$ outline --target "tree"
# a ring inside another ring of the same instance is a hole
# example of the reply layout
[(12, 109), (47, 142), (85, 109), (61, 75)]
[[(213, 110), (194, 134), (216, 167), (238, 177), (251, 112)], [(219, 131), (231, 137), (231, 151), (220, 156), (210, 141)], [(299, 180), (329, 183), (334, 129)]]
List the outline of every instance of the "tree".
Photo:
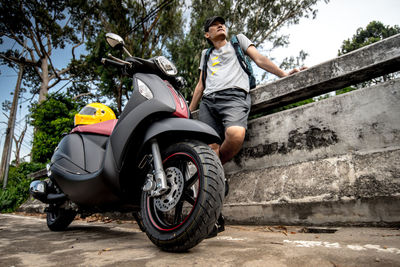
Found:
[(8, 165), (11, 154), (12, 146), (12, 140), (14, 136), (14, 132), (16, 116), (17, 113), (18, 101), (20, 97), (20, 93), (22, 78), (24, 71), (24, 65), (20, 63), (18, 77), (16, 87), (14, 91), (13, 101), (10, 107), (10, 116), (8, 117), (8, 121), (6, 133), (6, 138), (4, 144), (2, 157), (0, 169), (0, 178), (3, 182), (3, 187), (6, 187), (7, 184), (9, 165)]
[(0, 213), (11, 212), (15, 211), (18, 207), (28, 199), (29, 195), (29, 185), (32, 180), (26, 177), (27, 175), (45, 168), (45, 164), (37, 163), (28, 163), (24, 162), (18, 166), (10, 166), (9, 178), (9, 182), (6, 189), (0, 189)]
[(178, 38), (182, 29), (182, 0), (167, 0), (161, 1), (151, 0), (135, 1), (113, 0), (102, 1), (99, 7), (97, 30), (96, 34), (91, 36), (86, 43), (86, 48), (91, 52), (88, 56), (82, 57), (80, 61), (73, 62), (73, 70), (76, 75), (76, 79), (74, 79), (74, 87), (81, 91), (79, 88), (88, 88), (95, 87), (101, 95), (113, 100), (115, 104), (115, 108), (119, 113), (122, 111), (123, 99), (129, 99), (129, 93), (132, 89), (131, 79), (125, 77), (116, 69), (109, 66), (106, 67), (101, 64), (101, 58), (106, 57), (108, 53), (120, 58), (125, 58), (121, 51), (112, 50), (105, 41), (105, 33), (110, 32), (118, 34), (124, 38), (128, 49), (134, 56), (145, 58), (161, 55), (167, 55), (166, 46), (173, 40)]
[[(14, 152), (15, 158), (15, 164), (17, 168), (21, 162), (20, 152), (22, 147), (26, 132), (27, 132), (28, 122), (28, 116), (25, 116), (24, 121), (25, 119), (24, 125), (18, 137), (17, 134), (14, 133), (12, 137), (14, 141), (15, 147), (15, 154)], [(8, 120), (8, 116), (5, 114), (4, 114), (7, 118)], [(5, 110), (5, 108), (2, 109)], [(4, 171), (0, 172), (3, 173), (3, 172)]]
[(31, 109), (31, 125), (36, 128), (36, 132), (34, 136), (31, 157), (34, 162), (46, 163), (51, 157), (57, 145), (60, 141), (63, 133), (67, 133), (74, 127), (74, 116), (84, 104), (79, 102), (74, 101), (71, 97), (58, 93), (50, 94), (46, 100), (39, 103), (34, 104)]
[[(88, 23), (87, 19), (89, 16), (84, 7), (84, 1), (74, 0), (67, 1), (63, 0), (47, 0), (43, 1), (37, 0), (4, 0), (0, 2), (0, 33), (1, 31), (0, 44), (7, 38), (14, 40), (18, 45), (6, 51), (1, 53), (2, 64), (6, 64), (21, 63), (31, 67), (26, 69), (25, 84), (31, 89), (31, 93), (35, 94), (39, 93), (39, 102), (44, 101), (50, 89), (56, 86), (61, 81), (67, 79), (66, 76), (69, 70), (68, 66), (61, 69), (57, 69), (53, 62), (57, 49), (65, 49), (67, 44), (71, 46), (71, 56), (75, 58), (75, 49), (83, 43), (85, 34), (89, 31)], [(19, 53), (19, 46), (23, 46), (26, 40), (28, 45), (27, 50), (28, 57)]]
[(24, 138), (28, 128), (28, 116), (27, 116), (23, 119), (25, 119), (25, 122), (22, 130), (18, 138), (14, 133), (13, 138), (15, 145), (15, 166), (17, 167), (20, 165), (21, 161), (20, 153), (22, 145), (23, 145)]
[[(342, 45), (338, 53), (339, 56), (350, 52), (371, 44), (389, 37), (394, 35), (400, 33), (400, 27), (397, 25), (391, 26), (385, 25), (381, 22), (377, 21), (372, 21), (365, 28), (358, 28), (356, 32), (353, 37), (343, 41)], [(390, 80), (398, 76), (399, 72), (396, 73), (388, 74), (357, 85), (356, 86), (357, 88), (370, 86), (370, 85)], [(345, 90), (339, 91), (341, 93), (357, 89), (353, 87), (350, 87)]]
[(371, 21), (365, 28), (358, 28), (356, 32), (353, 37), (343, 41), (341, 48), (338, 52), (338, 56), (345, 54), (371, 44), (389, 37), (394, 35), (400, 33), (400, 27), (397, 25), (391, 26), (385, 25), (381, 22), (377, 21)]

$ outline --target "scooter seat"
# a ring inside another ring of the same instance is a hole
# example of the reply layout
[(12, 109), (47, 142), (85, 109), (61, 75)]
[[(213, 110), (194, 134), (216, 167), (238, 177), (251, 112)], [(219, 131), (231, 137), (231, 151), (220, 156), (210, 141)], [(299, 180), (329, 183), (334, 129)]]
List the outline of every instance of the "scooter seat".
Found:
[(103, 135), (110, 136), (114, 128), (118, 121), (117, 119), (112, 119), (114, 120), (110, 120), (98, 123), (86, 125), (79, 125), (75, 127), (71, 130), (71, 133), (77, 132), (86, 133), (91, 133)]

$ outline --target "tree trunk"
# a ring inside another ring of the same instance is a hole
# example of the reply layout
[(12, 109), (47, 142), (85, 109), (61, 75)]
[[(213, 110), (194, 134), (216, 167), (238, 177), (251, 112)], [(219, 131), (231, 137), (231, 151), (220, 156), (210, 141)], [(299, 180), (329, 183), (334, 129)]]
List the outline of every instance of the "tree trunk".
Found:
[(49, 81), (49, 77), (48, 64), (47, 57), (45, 57), (41, 59), (41, 68), (42, 72), (41, 77), (42, 81), (40, 90), (39, 95), (39, 103), (41, 103), (47, 99), (48, 89)]
[(23, 142), (25, 134), (27, 130), (28, 124), (28, 119), (27, 121), (26, 119), (24, 128), (22, 131), (18, 139), (15, 137), (15, 133), (13, 137), (14, 139), (16, 151), (15, 152), (15, 166), (18, 167), (21, 161), (20, 154), (21, 149)]
[(18, 76), (17, 84), (14, 93), (13, 100), (8, 123), (6, 138), (4, 144), (2, 159), (1, 166), (0, 181), (3, 181), (3, 189), (5, 189), (7, 184), (8, 176), (8, 170), (11, 153), (12, 141), (14, 133), (14, 129), (16, 116), (17, 112), (19, 95), (22, 78), (24, 69), (24, 65), (20, 64), (20, 68)]
[(123, 87), (122, 78), (120, 78), (120, 84), (118, 85), (117, 92), (117, 108), (120, 115), (122, 112), (122, 94), (123, 96), (122, 89)]

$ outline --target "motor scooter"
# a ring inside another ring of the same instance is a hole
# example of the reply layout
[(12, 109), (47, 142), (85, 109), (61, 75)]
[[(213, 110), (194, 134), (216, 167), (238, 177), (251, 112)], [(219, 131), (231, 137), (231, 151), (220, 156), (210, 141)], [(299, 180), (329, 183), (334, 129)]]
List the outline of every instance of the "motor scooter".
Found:
[(155, 245), (163, 250), (172, 252), (185, 251), (197, 245), (211, 233), (220, 214), (224, 199), (225, 181), (224, 172), (220, 160), (207, 144), (220, 142), (220, 137), (211, 127), (199, 121), (190, 119), (190, 112), (184, 98), (177, 89), (183, 84), (182, 79), (176, 77), (177, 71), (173, 63), (164, 57), (145, 59), (134, 57), (127, 51), (123, 39), (116, 34), (108, 33), (106, 37), (108, 43), (116, 49), (123, 49), (129, 56), (124, 60), (111, 56), (102, 59), (103, 64), (115, 66), (132, 79), (133, 91), (118, 120), (110, 120), (94, 124), (77, 126), (60, 141), (47, 167), (48, 180), (31, 182), (30, 192), (34, 198), (48, 204), (46, 211), (48, 228), (53, 231), (61, 231), (66, 229), (78, 213), (83, 217), (94, 213), (112, 211), (133, 212), (141, 228)]

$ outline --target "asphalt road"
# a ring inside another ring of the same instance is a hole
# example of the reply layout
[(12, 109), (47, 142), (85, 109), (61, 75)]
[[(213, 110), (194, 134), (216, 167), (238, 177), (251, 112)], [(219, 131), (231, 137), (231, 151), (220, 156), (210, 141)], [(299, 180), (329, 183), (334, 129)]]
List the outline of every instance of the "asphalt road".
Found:
[(393, 266), (400, 266), (400, 230), (391, 228), (339, 228), (333, 233), (315, 233), (325, 229), (307, 229), (313, 233), (303, 233), (305, 227), (261, 226), (227, 226), (226, 231), (214, 238), (205, 240), (196, 247), (185, 253), (167, 253), (160, 250), (151, 243), (145, 234), (140, 231), (135, 223), (127, 221), (122, 222), (116, 221), (101, 221), (87, 222), (82, 220), (73, 222), (66, 232), (53, 232), (49, 231), (43, 218), (28, 216), (4, 214), (0, 214), (0, 266), (4, 267), (13, 266), (252, 266)]

